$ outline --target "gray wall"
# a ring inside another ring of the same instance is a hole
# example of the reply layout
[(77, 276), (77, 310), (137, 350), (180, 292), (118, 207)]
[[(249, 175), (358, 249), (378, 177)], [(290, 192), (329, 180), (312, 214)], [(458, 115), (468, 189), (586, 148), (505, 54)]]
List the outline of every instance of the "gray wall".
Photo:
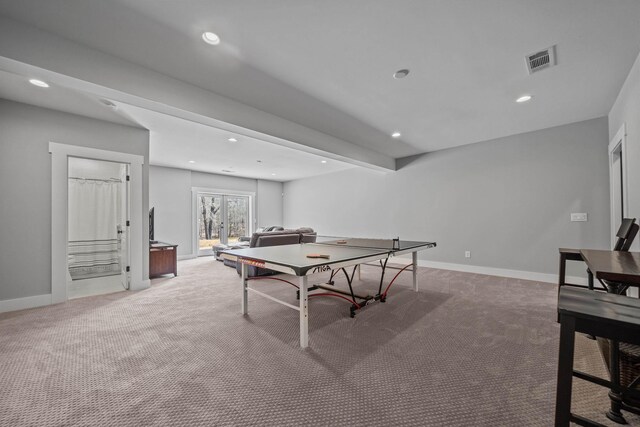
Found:
[[(398, 160), (398, 172), (384, 174), (356, 169), (286, 183), (284, 187), (284, 222), (287, 227), (307, 225), (315, 228), (321, 234), (348, 236), (400, 237), (408, 239), (437, 241), (438, 247), (421, 253), (419, 258), (432, 261), (544, 273), (557, 273), (558, 246), (608, 248), (609, 242), (608, 128), (606, 117)], [(571, 212), (588, 212), (589, 222), (569, 222)], [(471, 259), (463, 257), (466, 250), (471, 251)]]
[[(626, 159), (628, 186), (628, 216), (640, 219), (640, 56), (638, 56), (609, 114), (609, 138), (612, 139), (624, 123), (626, 127)], [(636, 238), (634, 250), (640, 250), (640, 238)]]
[(156, 166), (150, 166), (150, 172), (149, 203), (155, 210), (154, 218), (155, 222), (155, 239), (178, 244), (178, 256), (194, 256), (192, 249), (193, 238), (192, 225), (193, 221), (192, 212), (192, 188), (197, 187), (221, 190), (252, 192), (256, 194), (254, 212), (257, 226), (282, 224), (282, 183), (199, 172)]
[[(148, 131), (27, 105), (0, 99), (0, 200), (0, 218), (2, 222), (0, 229), (0, 243), (3, 249), (0, 259), (0, 300), (14, 299), (51, 293), (51, 161), (49, 151), (49, 141), (140, 155), (145, 157), (145, 165), (143, 169), (143, 209), (148, 209)], [(145, 250), (143, 265), (148, 265), (148, 254)], [(147, 229), (146, 220), (143, 229)]]
[(282, 196), (283, 188), (283, 184), (279, 182), (260, 180), (258, 180), (257, 185), (257, 220), (258, 218), (257, 227), (265, 227), (275, 225), (282, 225), (283, 221), (283, 201)]
[(154, 240), (178, 244), (178, 255), (190, 254), (192, 241), (191, 236), (192, 221), (191, 212), (191, 174), (187, 170), (150, 166), (149, 181), (149, 206), (154, 208)]

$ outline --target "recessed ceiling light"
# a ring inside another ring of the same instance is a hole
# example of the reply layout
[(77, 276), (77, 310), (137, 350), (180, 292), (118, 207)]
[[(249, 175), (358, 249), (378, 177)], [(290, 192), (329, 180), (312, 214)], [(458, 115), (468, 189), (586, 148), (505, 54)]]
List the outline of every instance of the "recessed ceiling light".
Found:
[(395, 132), (394, 132), (390, 135), (394, 138), (399, 138), (401, 137), (401, 133), (397, 131)]
[(328, 162), (326, 160), (322, 160), (321, 163), (325, 164)]
[(189, 163), (193, 164), (196, 163), (194, 160), (189, 160)]
[(218, 35), (212, 32), (204, 32), (202, 35), (202, 39), (207, 43), (211, 45), (218, 45), (221, 41)]
[(410, 71), (407, 69), (403, 69), (396, 71), (393, 75), (393, 77), (396, 79), (400, 79), (404, 78), (408, 75)]
[(230, 142), (237, 142), (237, 139), (232, 137), (227, 140)]
[(523, 103), (528, 101), (532, 99), (532, 96), (530, 95), (524, 95), (516, 99), (516, 102), (519, 103)]
[(33, 85), (44, 88), (48, 88), (49, 86), (50, 85), (45, 82), (37, 79), (30, 79), (29, 82)]
[(275, 176), (276, 176), (276, 173), (273, 173), (270, 175)]

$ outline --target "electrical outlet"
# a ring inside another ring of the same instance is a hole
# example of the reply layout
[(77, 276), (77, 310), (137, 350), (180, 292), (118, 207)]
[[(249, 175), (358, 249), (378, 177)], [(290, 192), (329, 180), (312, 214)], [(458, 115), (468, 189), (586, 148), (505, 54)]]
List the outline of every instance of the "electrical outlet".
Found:
[(465, 258), (470, 258), (471, 256), (471, 252), (469, 251), (465, 251)]
[(571, 222), (586, 222), (587, 220), (587, 213), (571, 213)]

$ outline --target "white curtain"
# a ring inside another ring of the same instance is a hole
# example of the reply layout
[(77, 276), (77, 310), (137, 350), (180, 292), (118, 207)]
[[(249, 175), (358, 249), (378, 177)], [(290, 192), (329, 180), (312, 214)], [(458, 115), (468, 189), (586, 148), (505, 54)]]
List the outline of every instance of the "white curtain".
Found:
[(69, 220), (68, 229), (69, 236), (68, 249), (68, 266), (70, 275), (73, 280), (119, 274), (121, 269), (120, 254), (120, 242), (118, 232), (118, 225), (122, 225), (122, 200), (121, 195), (123, 183), (119, 182), (77, 179), (69, 179), (69, 209), (68, 216)]
[(82, 241), (118, 239), (117, 228), (121, 221), (121, 191), (122, 183), (118, 182), (98, 181), (75, 179), (69, 179), (69, 241)]

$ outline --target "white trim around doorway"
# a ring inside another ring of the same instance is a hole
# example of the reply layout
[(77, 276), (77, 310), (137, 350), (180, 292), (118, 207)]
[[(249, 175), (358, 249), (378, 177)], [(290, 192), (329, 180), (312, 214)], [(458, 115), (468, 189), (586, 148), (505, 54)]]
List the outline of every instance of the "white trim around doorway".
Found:
[(149, 287), (148, 270), (143, 264), (143, 252), (148, 249), (143, 243), (143, 221), (142, 208), (143, 204), (142, 169), (144, 162), (143, 156), (51, 142), (48, 149), (51, 154), (52, 176), (51, 228), (52, 232), (51, 251), (51, 304), (67, 301), (67, 259), (68, 219), (68, 157), (75, 157), (123, 163), (128, 163), (130, 167), (130, 195), (131, 199), (130, 222), (130, 256), (131, 290), (137, 290)]
[(626, 127), (624, 122), (615, 135), (611, 140), (608, 146), (609, 169), (610, 187), (610, 214), (611, 242), (612, 248), (615, 243), (616, 237), (616, 210), (614, 196), (614, 183), (616, 171), (613, 170), (614, 156), (614, 152), (621, 151), (622, 173), (622, 196), (623, 198), (622, 217), (628, 217), (628, 201), (627, 160), (626, 137)]

